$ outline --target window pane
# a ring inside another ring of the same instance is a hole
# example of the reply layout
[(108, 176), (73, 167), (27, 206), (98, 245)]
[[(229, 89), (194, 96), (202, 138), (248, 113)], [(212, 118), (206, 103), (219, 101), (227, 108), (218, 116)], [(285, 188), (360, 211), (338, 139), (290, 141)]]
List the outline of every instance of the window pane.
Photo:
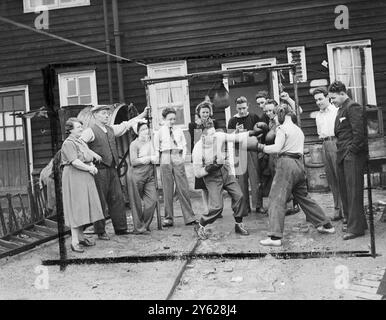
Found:
[(4, 141), (4, 131), (1, 127), (0, 130), (0, 141)]
[(56, 0), (30, 0), (31, 7), (35, 7), (43, 5), (50, 5), (55, 4)]
[(19, 117), (15, 117), (15, 124), (18, 125), (22, 125), (22, 119)]
[(183, 107), (179, 108), (175, 108), (176, 110), (176, 124), (179, 125), (183, 125), (185, 122), (184, 112)]
[(3, 100), (1, 96), (0, 98), (0, 111), (4, 110), (3, 109)]
[(83, 78), (79, 78), (79, 94), (82, 95), (91, 95), (90, 77), (85, 77)]
[(80, 99), (80, 104), (91, 104), (91, 96), (81, 96)]
[(12, 96), (8, 96), (3, 98), (3, 110), (6, 111), (13, 111), (13, 101)]
[(71, 97), (67, 99), (68, 106), (69, 105), (77, 105), (78, 103), (78, 97)]
[(8, 112), (4, 113), (5, 118), (4, 120), (5, 126), (13, 126), (14, 124), (14, 118), (11, 114), (11, 112)]
[(68, 96), (73, 96), (77, 95), (76, 84), (76, 79), (69, 79), (67, 80), (68, 92)]
[(14, 141), (15, 139), (15, 131), (13, 127), (11, 128), (5, 128), (5, 135), (6, 139), (4, 140), (9, 141)]
[(24, 110), (24, 97), (21, 95), (16, 95), (18, 96), (14, 96), (14, 102), (13, 100), (14, 106), (14, 110)]
[(0, 127), (3, 126), (3, 113), (0, 113)]
[(19, 126), (17, 127), (16, 128), (16, 140), (23, 140), (23, 128)]

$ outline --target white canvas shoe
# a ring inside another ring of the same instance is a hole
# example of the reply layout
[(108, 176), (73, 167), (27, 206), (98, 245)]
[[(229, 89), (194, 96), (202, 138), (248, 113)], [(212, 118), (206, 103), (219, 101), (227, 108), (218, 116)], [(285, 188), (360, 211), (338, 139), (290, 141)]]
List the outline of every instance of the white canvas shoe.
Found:
[(282, 242), (281, 239), (273, 240), (269, 237), (265, 239), (260, 241), (260, 244), (264, 246), (275, 246), (277, 247), (282, 246)]
[(318, 228), (317, 226), (317, 231), (323, 234), (334, 234), (335, 232), (335, 228), (333, 227), (328, 229), (323, 226), (319, 226)]

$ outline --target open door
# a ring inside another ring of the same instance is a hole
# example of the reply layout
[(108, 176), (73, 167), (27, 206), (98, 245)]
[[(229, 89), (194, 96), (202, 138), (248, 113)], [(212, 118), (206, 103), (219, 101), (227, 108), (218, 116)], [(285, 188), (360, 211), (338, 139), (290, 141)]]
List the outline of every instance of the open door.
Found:
[[(239, 96), (245, 96), (248, 100), (250, 106), (249, 111), (257, 114), (261, 116), (263, 110), (257, 109), (255, 101), (255, 96), (258, 91), (264, 90), (268, 92), (270, 96), (279, 102), (279, 93), (278, 76), (276, 71), (270, 72), (264, 72), (254, 73), (250, 75), (245, 74), (244, 76), (227, 78), (223, 80), (225, 88), (229, 91), (231, 106), (225, 110), (226, 120), (226, 124), (228, 124), (229, 119), (236, 114), (236, 111), (234, 103), (235, 99)], [(231, 70), (241, 68), (251, 68), (256, 67), (276, 65), (276, 58), (270, 58), (266, 59), (248, 60), (222, 64), (222, 70)]]

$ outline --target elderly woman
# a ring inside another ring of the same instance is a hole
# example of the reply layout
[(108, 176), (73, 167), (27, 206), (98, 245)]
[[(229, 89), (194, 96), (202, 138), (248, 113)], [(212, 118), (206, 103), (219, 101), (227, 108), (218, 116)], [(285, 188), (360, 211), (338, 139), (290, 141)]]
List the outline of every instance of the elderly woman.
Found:
[(93, 176), (98, 172), (97, 168), (93, 165), (93, 160), (100, 161), (101, 157), (97, 154), (89, 149), (86, 143), (81, 140), (80, 137), (83, 130), (81, 121), (76, 118), (69, 118), (65, 125), (66, 133), (70, 135), (63, 143), (61, 150), (61, 163), (63, 167), (62, 184), (63, 204), (65, 224), (71, 228), (72, 241), (71, 242), (71, 249), (76, 252), (84, 252), (83, 247), (92, 246), (96, 244), (83, 236), (83, 226), (105, 218), (104, 217), (96, 186)]

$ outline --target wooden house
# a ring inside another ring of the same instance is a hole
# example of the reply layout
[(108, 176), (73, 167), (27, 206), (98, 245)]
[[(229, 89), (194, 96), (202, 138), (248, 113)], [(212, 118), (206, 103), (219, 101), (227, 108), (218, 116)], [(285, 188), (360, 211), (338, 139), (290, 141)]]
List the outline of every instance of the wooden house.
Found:
[[(386, 111), (386, 1), (347, 0), (343, 3), (337, 0), (208, 0), (204, 1), (164, 0), (2, 0), (0, 7), (0, 22), (0, 193), (21, 190), (26, 184), (25, 174), (27, 166), (36, 173), (47, 164), (52, 155), (50, 127), (48, 119), (36, 118), (28, 120), (27, 137), (23, 132), (20, 120), (11, 116), (12, 112), (38, 109), (46, 105), (47, 85), (43, 77), (42, 69), (52, 73), (51, 87), (55, 106), (98, 104), (118, 102), (134, 103), (141, 110), (146, 104), (145, 91), (140, 79), (146, 76), (153, 77), (254, 66), (270, 65), (295, 61), (298, 65), (300, 104), (303, 108), (302, 125), (308, 143), (317, 140), (315, 121), (309, 116), (317, 108), (309, 91), (318, 86), (326, 86), (337, 78), (346, 83), (353, 98), (361, 103), (380, 106)], [(166, 83), (151, 87), (150, 96), (156, 125), (160, 109), (170, 104), (178, 110), (178, 122), (185, 130), (194, 118), (195, 106), (223, 83), (233, 97), (243, 94), (250, 100), (250, 111), (257, 112), (254, 99), (257, 90), (267, 90), (273, 98), (278, 99), (280, 81), (293, 96), (290, 75), (284, 71), (282, 75), (265, 73), (230, 79), (204, 79), (199, 81)], [(116, 64), (116, 59), (64, 40), (66, 39), (129, 59)], [(225, 125), (227, 118), (232, 115), (232, 108), (226, 112), (217, 111), (214, 116)], [(23, 143), (29, 144), (30, 163), (26, 163)], [(39, 30), (64, 38), (53, 38), (35, 31)], [(39, 4), (45, 4), (48, 11), (40, 11)], [(28, 27), (12, 24), (9, 20)]]

